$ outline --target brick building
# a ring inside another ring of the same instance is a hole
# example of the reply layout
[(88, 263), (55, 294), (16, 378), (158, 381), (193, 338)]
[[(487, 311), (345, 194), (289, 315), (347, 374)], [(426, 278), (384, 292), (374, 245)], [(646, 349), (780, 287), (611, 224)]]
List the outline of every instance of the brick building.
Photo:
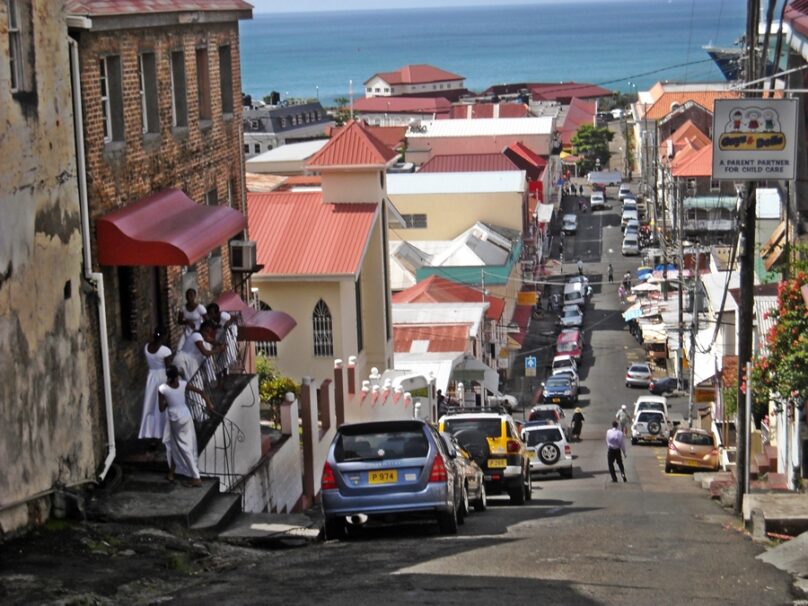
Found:
[(115, 434), (120, 438), (132, 438), (139, 421), (146, 368), (142, 348), (156, 325), (169, 327), (169, 346), (174, 350), (178, 334), (176, 318), (187, 288), (197, 288), (200, 302), (210, 302), (242, 280), (231, 274), (228, 241), (246, 236), (238, 20), (251, 17), (251, 6), (241, 0), (161, 2), (157, 5), (140, 0), (67, 0), (70, 34), (78, 43), (85, 155), (93, 266), (104, 275), (112, 399), (115, 404)]

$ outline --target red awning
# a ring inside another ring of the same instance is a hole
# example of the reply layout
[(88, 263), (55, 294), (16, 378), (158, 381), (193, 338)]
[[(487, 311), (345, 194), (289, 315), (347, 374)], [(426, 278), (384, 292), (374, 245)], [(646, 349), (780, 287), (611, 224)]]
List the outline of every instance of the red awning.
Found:
[(222, 206), (207, 206), (196, 203), (180, 190), (168, 189), (156, 193), (96, 220), (98, 258), (100, 265), (123, 266), (175, 266), (190, 265), (246, 228), (246, 218), (237, 210)]
[(240, 313), (242, 321), (239, 325), (238, 337), (239, 341), (282, 341), (296, 325), (296, 321), (287, 313), (279, 311), (259, 311), (252, 308), (234, 292), (225, 292), (216, 301), (222, 311), (235, 312)]

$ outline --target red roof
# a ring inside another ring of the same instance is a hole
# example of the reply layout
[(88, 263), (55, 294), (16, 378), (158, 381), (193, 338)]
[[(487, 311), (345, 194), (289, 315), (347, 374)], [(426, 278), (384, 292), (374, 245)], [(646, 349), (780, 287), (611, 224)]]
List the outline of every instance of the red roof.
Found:
[(469, 336), (470, 324), (439, 324), (435, 325), (393, 325), (393, 352), (398, 353), (407, 353), (411, 351), (413, 341), (428, 341), (426, 351), (431, 353), (444, 352), (465, 352)]
[[(392, 303), (441, 303), (464, 302), (481, 302), (481, 292), (473, 288), (447, 279), (439, 276), (433, 275), (405, 290), (398, 292), (392, 296)], [(501, 318), (505, 305), (505, 299), (487, 294), (483, 299), (490, 304), (486, 314), (486, 319), (497, 321)]]
[(644, 112), (643, 118), (649, 120), (660, 120), (666, 116), (677, 107), (689, 101), (699, 104), (710, 112), (714, 112), (714, 105), (716, 100), (741, 98), (740, 92), (728, 90), (703, 90), (701, 91), (677, 91), (663, 92), (661, 96), (649, 107)]
[(256, 275), (277, 277), (292, 276), (316, 276), (355, 275), (360, 268), (366, 246), (378, 214), (378, 203), (350, 203), (328, 204), (322, 202), (322, 192), (292, 192), (254, 193), (248, 192), (247, 197), (250, 237), (257, 242), (257, 263), (265, 266)]
[(405, 65), (397, 71), (377, 73), (365, 82), (366, 83), (375, 77), (379, 77), (389, 84), (415, 84), (463, 80), (465, 77), (425, 64)]
[(354, 101), (353, 106), (355, 112), (422, 114), (428, 115), (437, 114), (447, 114), (451, 109), (452, 105), (448, 99), (441, 97), (419, 97), (382, 96), (378, 97), (360, 98)]
[(224, 206), (209, 206), (196, 203), (180, 190), (168, 189), (156, 193), (96, 219), (98, 260), (101, 265), (122, 266), (183, 266), (192, 265), (216, 247), (223, 245), (231, 238), (247, 227), (245, 217), (237, 210)]
[[(396, 151), (404, 145), (406, 141), (406, 135), (407, 127), (403, 126), (387, 126), (365, 125), (376, 139), (383, 144), (393, 150)], [(333, 138), (346, 127), (330, 127), (327, 132), (328, 136)]]
[(521, 118), (529, 116), (529, 109), (525, 104), (511, 103), (477, 103), (475, 104), (457, 104), (452, 106), (448, 118), (457, 119), (503, 118)]
[(581, 99), (605, 97), (612, 95), (612, 91), (596, 85), (587, 83), (565, 82), (558, 83), (536, 83), (528, 84), (528, 87), (532, 94), (533, 100), (558, 100), (578, 98)]
[(418, 172), (476, 172), (499, 171), (512, 171), (520, 169), (513, 162), (501, 153), (490, 153), (492, 154), (442, 155), (433, 156), (421, 166)]
[(242, 0), (66, 0), (65, 9), (67, 14), (94, 16), (106, 16), (131, 15), (145, 13), (163, 13), (196, 11), (252, 11), (253, 6)]
[(526, 335), (533, 307), (530, 305), (516, 305), (513, 313), (512, 320), (519, 328), (519, 333), (508, 333), (517, 343), (522, 344)]
[(674, 163), (671, 170), (672, 175), (678, 177), (712, 177), (712, 144), (708, 144), (702, 148), (689, 153), (683, 161), (679, 163)]
[(563, 126), (559, 129), (562, 142), (565, 146), (570, 146), (572, 137), (582, 124), (593, 124), (596, 111), (596, 107), (595, 103), (590, 103), (578, 98), (574, 98), (568, 107)]
[(514, 153), (518, 157), (522, 159), (532, 167), (541, 168), (547, 165), (547, 160), (543, 158), (534, 152), (527, 146), (520, 142), (515, 142), (510, 144), (507, 149)]
[(374, 166), (383, 167), (398, 155), (373, 135), (368, 127), (358, 120), (351, 121), (317, 153), (310, 158), (306, 166), (306, 169), (330, 167), (355, 166)]

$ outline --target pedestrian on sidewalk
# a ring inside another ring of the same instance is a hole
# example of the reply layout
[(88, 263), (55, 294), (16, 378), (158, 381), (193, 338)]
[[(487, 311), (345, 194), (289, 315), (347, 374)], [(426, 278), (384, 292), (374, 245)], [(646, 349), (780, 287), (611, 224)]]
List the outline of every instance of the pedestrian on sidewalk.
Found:
[(631, 423), (631, 415), (627, 411), (626, 405), (622, 405), (621, 409), (616, 413), (616, 419), (624, 435), (627, 436), (629, 432)]
[(577, 263), (577, 267), (579, 275), (582, 276), (583, 276), (583, 263), (581, 259), (578, 259)]
[(580, 407), (577, 407), (574, 412), (572, 419), (572, 439), (575, 441), (580, 441), (580, 437), (582, 430), (582, 425), (585, 420)]
[(627, 292), (631, 289), (632, 282), (631, 281), (631, 275), (629, 271), (628, 271), (624, 274), (623, 281), (623, 285)]
[(579, 188), (579, 195), (583, 196), (584, 192), (583, 185), (580, 185)]
[(613, 267), (611, 263), (610, 264), (609, 262), (607, 271), (608, 275), (608, 281), (609, 283), (613, 283)]
[(621, 305), (625, 303), (625, 299), (626, 293), (624, 286), (621, 284), (618, 289), (618, 294)]
[(606, 432), (607, 456), (607, 461), (609, 472), (613, 482), (617, 482), (616, 472), (614, 468), (615, 462), (620, 470), (623, 481), (627, 482), (623, 460), (623, 456), (627, 458), (627, 454), (625, 444), (625, 438), (622, 432), (618, 427), (618, 422), (613, 420), (612, 427)]

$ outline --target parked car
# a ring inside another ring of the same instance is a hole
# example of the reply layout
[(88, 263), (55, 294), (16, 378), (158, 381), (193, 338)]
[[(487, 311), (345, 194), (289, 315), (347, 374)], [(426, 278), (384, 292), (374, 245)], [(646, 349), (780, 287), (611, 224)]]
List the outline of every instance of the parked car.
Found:
[[(567, 377), (559, 375), (555, 375), (547, 378), (543, 385), (542, 402), (561, 405), (574, 403), (578, 401), (578, 389), (571, 379)], [(529, 420), (537, 420), (532, 418)]]
[[(651, 393), (655, 395), (663, 395), (667, 393), (672, 393), (677, 391), (678, 381), (676, 377), (667, 376), (665, 377), (654, 378), (649, 384), (648, 388)], [(683, 383), (683, 388), (687, 389), (686, 380)]]
[(624, 183), (620, 185), (618, 195), (618, 199), (622, 201), (625, 197), (633, 195), (632, 194), (629, 183)]
[(361, 525), (380, 519), (422, 517), (435, 517), (442, 534), (454, 534), (463, 520), (464, 485), (463, 478), (452, 461), (452, 454), (441, 437), (431, 425), (419, 419), (405, 419), (351, 424), (340, 426), (330, 446), (323, 469), (321, 484), (322, 505), (326, 538), (332, 539), (344, 536), (347, 525)]
[(700, 429), (679, 429), (669, 441), (665, 464), (665, 472), (669, 473), (678, 468), (697, 469), (718, 470), (720, 466), (719, 451), (716, 445), (714, 437), (709, 431)]
[(551, 423), (560, 426), (567, 435), (569, 431), (569, 425), (567, 421), (565, 412), (559, 404), (555, 403), (546, 403), (532, 407), (528, 416), (528, 422), (535, 424), (541, 422)]
[(562, 218), (562, 229), (565, 233), (572, 234), (576, 233), (577, 229), (577, 216), (574, 214), (565, 214)]
[(639, 221), (635, 220), (629, 220), (626, 225), (624, 232), (624, 237), (630, 234), (636, 236), (638, 239), (640, 236), (640, 225)]
[(574, 282), (565, 284), (563, 294), (563, 305), (576, 305), (585, 306), (588, 287), (580, 282)]
[(669, 412), (667, 404), (667, 400), (664, 396), (646, 395), (641, 395), (636, 400), (634, 404), (634, 411), (633, 416), (636, 417), (638, 413), (644, 410), (654, 410), (662, 412), (667, 416)]
[(652, 379), (652, 371), (650, 367), (647, 363), (633, 363), (628, 368), (626, 373), (625, 382), (627, 387), (639, 386), (640, 387), (647, 387)]
[(571, 383), (577, 388), (579, 388), (579, 377), (577, 371), (570, 367), (560, 368), (552, 370), (551, 376), (565, 376), (570, 379)]
[(631, 440), (632, 444), (636, 444), (641, 441), (646, 442), (658, 442), (667, 443), (670, 436), (672, 426), (664, 412), (658, 411), (646, 410), (639, 413), (634, 419), (631, 429)]
[(565, 305), (562, 310), (562, 313), (560, 319), (562, 326), (567, 327), (580, 327), (583, 323), (583, 313), (578, 305)]
[(627, 209), (623, 211), (621, 217), (621, 230), (624, 230), (626, 225), (630, 220), (634, 220), (638, 221), (639, 219), (637, 210), (635, 209), (633, 210)]
[(582, 334), (580, 330), (576, 328), (569, 328), (561, 331), (556, 340), (556, 355), (569, 355), (577, 361), (581, 359), (583, 349)]
[(590, 199), (590, 208), (593, 210), (605, 208), (605, 197), (603, 193), (599, 191), (596, 191), (591, 194)]
[(458, 471), (463, 479), (464, 489), (463, 512), (464, 516), (469, 516), (471, 505), (476, 511), (481, 512), (487, 510), (487, 494), (485, 490), (484, 475), (479, 465), (473, 460), (471, 456), (457, 441), (455, 437), (447, 433), (442, 433), (441, 436), (447, 444), (451, 460), (456, 466)]
[(513, 504), (523, 504), (532, 498), (532, 487), (529, 471), (529, 460), (526, 448), (513, 419), (509, 414), (494, 412), (460, 412), (440, 418), (438, 430), (452, 434), (483, 471), (486, 490), (487, 494), (508, 493)]
[(573, 478), (573, 460), (571, 448), (561, 427), (541, 424), (535, 424), (528, 422), (525, 427), (523, 434), (530, 455), (530, 472), (533, 474), (558, 472), (563, 478)]
[(635, 256), (640, 254), (639, 237), (635, 234), (627, 233), (623, 239), (621, 247), (621, 252), (623, 256)]
[(565, 368), (570, 368), (577, 372), (578, 370), (578, 366), (576, 360), (572, 356), (564, 354), (555, 355), (552, 361), (551, 368), (553, 372), (560, 369)]
[(637, 200), (632, 196), (628, 196), (622, 199), (622, 211), (630, 210), (639, 212)]

